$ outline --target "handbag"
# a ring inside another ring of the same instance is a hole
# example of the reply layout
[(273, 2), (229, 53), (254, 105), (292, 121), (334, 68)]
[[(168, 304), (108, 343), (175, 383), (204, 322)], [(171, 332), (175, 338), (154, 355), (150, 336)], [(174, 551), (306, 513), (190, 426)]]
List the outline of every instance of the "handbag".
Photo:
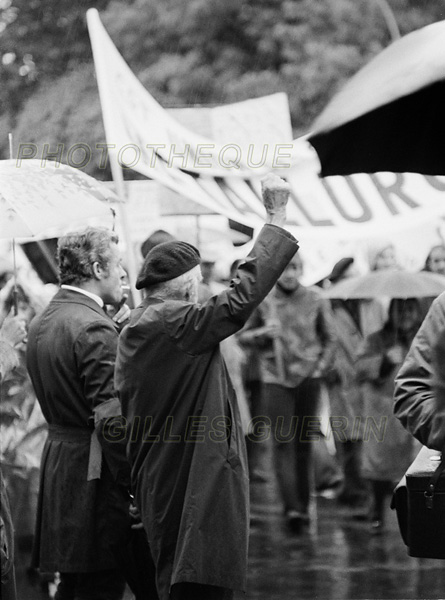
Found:
[(400, 533), (410, 556), (424, 558), (445, 559), (445, 452), (440, 452), (423, 447), (395, 489), (392, 497), (391, 508), (396, 510)]

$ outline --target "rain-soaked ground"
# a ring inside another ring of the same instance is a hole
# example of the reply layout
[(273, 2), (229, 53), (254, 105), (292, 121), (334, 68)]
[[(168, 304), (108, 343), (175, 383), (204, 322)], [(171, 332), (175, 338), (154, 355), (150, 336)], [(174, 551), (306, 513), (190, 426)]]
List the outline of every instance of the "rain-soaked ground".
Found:
[[(445, 599), (445, 560), (417, 559), (408, 556), (398, 531), (395, 514), (388, 508), (386, 530), (379, 535), (371, 534), (369, 522), (352, 520), (350, 509), (339, 507), (335, 500), (318, 496), (313, 498), (312, 513), (313, 521), (309, 531), (301, 535), (294, 535), (288, 532), (282, 517), (282, 510), (276, 494), (275, 480), (268, 467), (270, 463), (267, 453), (263, 460), (262, 476), (251, 483), (252, 519), (250, 549), (249, 584), (247, 595), (238, 595), (237, 600), (286, 600), (419, 599)], [(24, 571), (27, 555), (20, 555), (18, 567), (18, 600), (40, 600), (49, 596), (37, 586), (30, 583)], [(131, 594), (127, 594), (125, 600), (131, 600)]]

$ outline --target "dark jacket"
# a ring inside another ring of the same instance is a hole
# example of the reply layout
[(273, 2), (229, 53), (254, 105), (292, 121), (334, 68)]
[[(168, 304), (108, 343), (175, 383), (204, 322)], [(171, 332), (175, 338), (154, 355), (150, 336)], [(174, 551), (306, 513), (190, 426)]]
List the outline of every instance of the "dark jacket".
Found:
[(168, 600), (170, 585), (181, 582), (193, 582), (243, 590), (246, 582), (248, 527), (248, 481), (246, 456), (235, 393), (218, 344), (241, 328), (252, 311), (267, 294), (298, 247), (293, 237), (281, 228), (265, 225), (245, 263), (241, 265), (231, 287), (199, 306), (181, 301), (165, 301), (150, 297), (134, 310), (129, 324), (120, 335), (116, 369), (116, 383), (131, 436), (128, 449), (132, 464), (132, 475), (136, 498), (156, 565), (158, 590), (161, 600)]
[[(45, 310), (30, 323), (27, 350), (27, 366), (43, 413), (49, 425), (49, 434), (43, 453), (36, 536), (36, 552), (35, 561), (42, 571), (88, 572), (115, 567), (113, 548), (129, 529), (128, 500), (129, 470), (124, 444), (109, 444), (99, 435), (103, 451), (100, 479), (87, 480), (88, 475), (92, 434), (95, 429), (95, 411), (116, 402), (113, 380), (118, 334), (112, 321), (94, 300), (78, 292), (61, 289)], [(103, 420), (99, 422), (96, 415), (97, 432), (103, 431)]]
[[(264, 383), (270, 383), (290, 388), (297, 387), (306, 379), (314, 377), (319, 378), (324, 375), (334, 358), (336, 339), (334, 322), (329, 302), (316, 287), (306, 287), (299, 285), (297, 289), (291, 293), (285, 293), (277, 285), (254, 313), (245, 328), (239, 336), (241, 343), (259, 350), (261, 369), (261, 378)], [(257, 337), (257, 333), (270, 318), (278, 320), (281, 328), (280, 344), (274, 344), (270, 338), (265, 340)], [(277, 366), (278, 352), (283, 366), (281, 373)]]
[(420, 441), (426, 446), (439, 450), (444, 450), (445, 444), (444, 409), (438, 405), (434, 392), (434, 378), (432, 352), (439, 332), (445, 328), (445, 293), (442, 293), (433, 303), (423, 323), (414, 339), (410, 349), (402, 366), (397, 375), (395, 382), (395, 399), (394, 412), (405, 427)]

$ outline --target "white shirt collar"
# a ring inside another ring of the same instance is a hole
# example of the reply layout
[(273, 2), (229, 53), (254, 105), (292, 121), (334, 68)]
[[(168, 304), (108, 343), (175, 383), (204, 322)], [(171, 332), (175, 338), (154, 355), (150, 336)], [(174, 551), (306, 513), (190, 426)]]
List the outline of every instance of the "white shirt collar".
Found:
[(102, 299), (97, 295), (80, 288), (74, 286), (63, 284), (62, 283), (61, 288), (61, 289), (65, 289), (77, 292), (85, 295), (92, 299), (102, 308), (104, 307), (104, 303)]

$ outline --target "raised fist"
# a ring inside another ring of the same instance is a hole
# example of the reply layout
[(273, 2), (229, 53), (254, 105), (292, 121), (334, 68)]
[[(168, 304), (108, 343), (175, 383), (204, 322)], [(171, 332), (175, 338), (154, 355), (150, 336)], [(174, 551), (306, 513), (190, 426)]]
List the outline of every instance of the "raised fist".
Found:
[(275, 174), (269, 173), (266, 177), (261, 180), (262, 188), (263, 202), (268, 215), (274, 215), (278, 213), (285, 213), (286, 207), (290, 193), (290, 188), (289, 184)]

